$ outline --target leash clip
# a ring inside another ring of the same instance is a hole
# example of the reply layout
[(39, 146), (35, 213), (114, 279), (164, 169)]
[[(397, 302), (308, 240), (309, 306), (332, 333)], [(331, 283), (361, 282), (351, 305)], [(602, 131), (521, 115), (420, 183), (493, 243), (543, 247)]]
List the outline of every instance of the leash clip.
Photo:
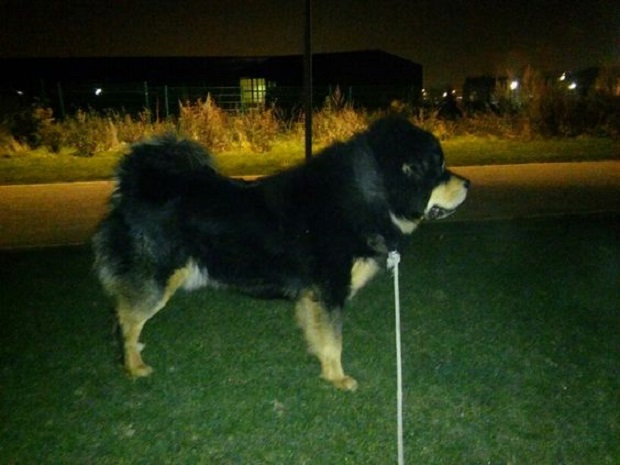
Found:
[(388, 253), (387, 262), (387, 269), (390, 270), (394, 269), (399, 264), (400, 260), (400, 255), (398, 251), (394, 250)]

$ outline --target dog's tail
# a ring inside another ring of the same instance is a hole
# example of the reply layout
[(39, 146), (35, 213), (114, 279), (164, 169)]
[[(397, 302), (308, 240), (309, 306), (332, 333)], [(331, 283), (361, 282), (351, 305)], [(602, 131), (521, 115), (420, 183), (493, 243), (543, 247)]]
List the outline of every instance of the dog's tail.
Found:
[(207, 175), (216, 173), (213, 159), (202, 146), (197, 143), (187, 140), (179, 139), (173, 134), (167, 134), (132, 146), (130, 153), (123, 158), (119, 165), (116, 176), (117, 182), (115, 197), (135, 198), (157, 202), (166, 200), (176, 195), (184, 185), (194, 174)]

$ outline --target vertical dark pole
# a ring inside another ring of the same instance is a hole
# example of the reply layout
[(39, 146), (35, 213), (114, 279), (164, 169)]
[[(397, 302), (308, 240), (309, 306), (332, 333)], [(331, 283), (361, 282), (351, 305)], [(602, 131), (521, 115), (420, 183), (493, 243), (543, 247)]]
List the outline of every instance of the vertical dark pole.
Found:
[(305, 0), (304, 53), (304, 92), (305, 100), (304, 104), (305, 110), (305, 158), (307, 162), (312, 156), (312, 70), (312, 0)]
[(47, 104), (47, 94), (46, 85), (44, 79), (40, 79), (40, 100), (43, 105)]
[(144, 80), (144, 88), (145, 106), (146, 114), (148, 115), (149, 121), (150, 123), (151, 121), (151, 113), (149, 97), (148, 82)]
[(165, 114), (167, 119), (168, 119), (170, 114), (169, 107), (169, 103), (168, 86), (166, 85), (164, 85), (164, 94), (165, 110)]
[(64, 98), (61, 83), (59, 80), (57, 83), (57, 91), (59, 103), (60, 116), (62, 120), (64, 120), (66, 116), (65, 109)]

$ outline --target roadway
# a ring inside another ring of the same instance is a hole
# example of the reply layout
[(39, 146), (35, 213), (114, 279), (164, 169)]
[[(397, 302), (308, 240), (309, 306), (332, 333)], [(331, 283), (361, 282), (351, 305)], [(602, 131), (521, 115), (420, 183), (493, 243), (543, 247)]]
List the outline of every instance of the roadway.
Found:
[[(472, 188), (465, 204), (451, 218), (442, 221), (472, 221), (612, 212), (620, 213), (620, 161), (538, 164), (459, 167), (454, 172), (469, 178), (472, 182)], [(52, 184), (0, 186), (0, 249), (14, 249), (34, 247), (82, 244), (89, 240), (107, 208), (107, 201), (114, 185), (108, 181)]]

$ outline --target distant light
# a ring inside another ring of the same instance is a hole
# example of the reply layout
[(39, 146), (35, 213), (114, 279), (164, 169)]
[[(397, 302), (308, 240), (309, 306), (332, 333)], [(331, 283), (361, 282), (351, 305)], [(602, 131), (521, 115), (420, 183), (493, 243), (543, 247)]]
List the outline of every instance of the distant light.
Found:
[(18, 90), (16, 91), (17, 95), (22, 96), (24, 96), (24, 92), (20, 90)]
[(102, 94), (102, 88), (96, 88), (95, 91), (95, 95), (98, 96)]
[(573, 81), (574, 82), (572, 82), (568, 85), (568, 89), (571, 90), (575, 90), (577, 87), (577, 83)]
[(566, 74), (565, 72), (559, 77), (559, 81), (565, 81), (566, 79)]
[(448, 96), (448, 92), (446, 90), (442, 95), (442, 97), (446, 98)]
[(516, 90), (519, 86), (519, 84), (517, 80), (512, 80), (510, 84), (510, 89), (512, 90)]

